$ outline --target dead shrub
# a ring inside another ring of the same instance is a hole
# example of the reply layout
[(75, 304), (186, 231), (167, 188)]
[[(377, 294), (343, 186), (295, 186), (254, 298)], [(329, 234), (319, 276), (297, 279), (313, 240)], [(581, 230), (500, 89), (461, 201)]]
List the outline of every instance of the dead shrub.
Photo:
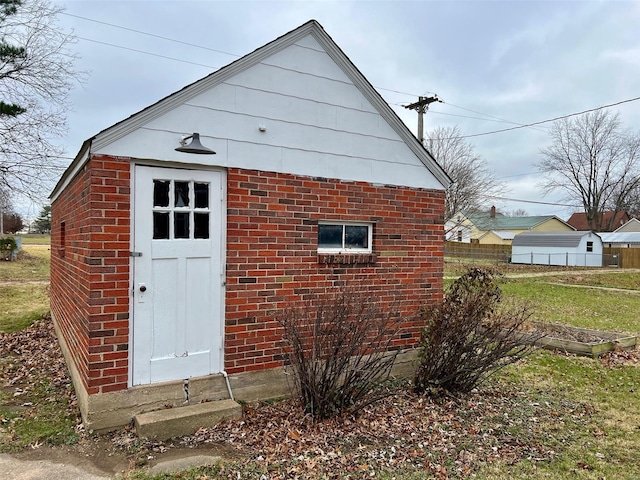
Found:
[(501, 291), (496, 280), (497, 274), (491, 270), (480, 268), (469, 268), (466, 273), (456, 280), (446, 291), (444, 300), (439, 304), (423, 308), (421, 313), (426, 324), (421, 342), (419, 365), (416, 372), (414, 388), (418, 394), (437, 389), (463, 393), (471, 391), (483, 380), (505, 366), (517, 361), (530, 352), (534, 341), (544, 336), (542, 332), (523, 329), (533, 313), (528, 306), (503, 303), (501, 297)]
[(363, 288), (340, 288), (336, 292), (314, 295), (311, 301), (300, 302), (285, 309), (277, 318), (284, 331), (284, 345), (283, 352), (286, 364), (293, 370), (293, 393), (305, 411), (318, 418), (325, 418), (347, 412), (352, 413), (377, 400), (384, 394), (372, 392), (380, 383), (388, 378), (399, 351), (393, 349), (393, 341), (398, 338), (401, 323), (398, 313), (382, 312), (375, 299), (365, 294)]

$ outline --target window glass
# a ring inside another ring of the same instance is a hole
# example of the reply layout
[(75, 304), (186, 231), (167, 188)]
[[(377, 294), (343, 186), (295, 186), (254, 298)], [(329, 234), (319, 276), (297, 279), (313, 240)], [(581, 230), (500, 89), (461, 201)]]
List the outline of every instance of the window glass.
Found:
[(174, 212), (174, 238), (179, 239), (189, 239), (189, 212)]
[(334, 225), (318, 224), (318, 248), (343, 248), (342, 240), (343, 230), (343, 225)]
[(593, 242), (591, 241), (587, 241), (586, 247), (586, 251), (589, 252), (593, 252)]
[(153, 212), (153, 239), (169, 239), (169, 212)]
[(205, 183), (194, 183), (195, 203), (195, 208), (209, 208), (209, 185)]
[(169, 194), (170, 182), (165, 180), (154, 180), (153, 195), (153, 205), (156, 207), (169, 207)]
[(368, 232), (369, 228), (367, 226), (355, 225), (345, 225), (345, 248), (359, 248), (364, 249), (368, 248)]
[(175, 207), (189, 207), (189, 182), (180, 182), (176, 181), (174, 184), (175, 192)]
[(368, 224), (352, 224), (348, 223), (342, 224), (328, 224), (318, 223), (318, 251), (339, 252), (352, 250), (356, 252), (371, 251), (372, 229), (372, 225)]
[(210, 183), (179, 180), (159, 180), (153, 179), (153, 239), (163, 240), (174, 239), (210, 239), (210, 223), (211, 225), (210, 199), (211, 187)]
[(199, 239), (209, 239), (209, 213), (194, 213), (194, 238)]

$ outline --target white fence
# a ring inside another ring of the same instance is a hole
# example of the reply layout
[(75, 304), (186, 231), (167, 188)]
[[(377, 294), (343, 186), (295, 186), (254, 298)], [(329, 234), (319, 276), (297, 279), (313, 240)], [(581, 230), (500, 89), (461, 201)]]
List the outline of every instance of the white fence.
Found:
[(614, 254), (583, 253), (561, 252), (552, 253), (550, 252), (527, 252), (523, 253), (511, 253), (511, 263), (538, 265), (565, 266), (605, 267), (619, 267), (619, 256)]

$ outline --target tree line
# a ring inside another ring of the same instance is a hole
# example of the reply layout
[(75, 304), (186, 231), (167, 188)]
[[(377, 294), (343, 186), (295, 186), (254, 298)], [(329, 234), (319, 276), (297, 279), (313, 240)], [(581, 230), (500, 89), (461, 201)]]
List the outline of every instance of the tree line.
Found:
[[(559, 192), (564, 201), (580, 205), (586, 214), (589, 228), (595, 232), (611, 230), (617, 213), (623, 211), (636, 218), (640, 217), (640, 132), (634, 132), (623, 127), (619, 114), (602, 109), (576, 116), (560, 119), (552, 124), (549, 145), (540, 151), (541, 159), (532, 166), (544, 177), (541, 185), (544, 193)], [(445, 221), (451, 220), (457, 213), (487, 210), (491, 197), (500, 196), (505, 190), (505, 186), (488, 167), (486, 160), (476, 153), (474, 146), (466, 141), (457, 127), (440, 127), (427, 134), (424, 145), (453, 180), (445, 196)], [(510, 213), (515, 216), (527, 215), (520, 209)], [(608, 217), (603, 216), (603, 212), (616, 212)]]

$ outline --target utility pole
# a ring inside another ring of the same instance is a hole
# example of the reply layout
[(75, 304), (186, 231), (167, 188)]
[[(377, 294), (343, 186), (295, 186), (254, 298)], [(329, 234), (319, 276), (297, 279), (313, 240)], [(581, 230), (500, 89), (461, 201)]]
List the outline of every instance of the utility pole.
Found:
[(422, 145), (424, 140), (423, 120), (423, 116), (428, 109), (428, 105), (435, 102), (442, 102), (435, 93), (432, 97), (426, 97), (420, 96), (417, 102), (405, 106), (406, 109), (415, 110), (418, 112), (418, 120), (417, 137)]

